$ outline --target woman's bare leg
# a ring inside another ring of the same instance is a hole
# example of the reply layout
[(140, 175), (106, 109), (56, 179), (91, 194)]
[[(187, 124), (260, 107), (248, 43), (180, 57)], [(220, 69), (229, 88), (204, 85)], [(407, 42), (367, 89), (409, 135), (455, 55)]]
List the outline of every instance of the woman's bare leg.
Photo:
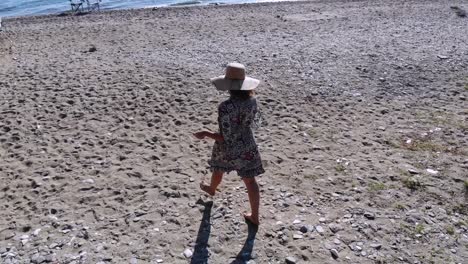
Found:
[(243, 178), (243, 180), (246, 186), (248, 194), (250, 204), (251, 208), (251, 214), (245, 214), (244, 217), (251, 222), (256, 225), (259, 225), (259, 210), (260, 196), (259, 187), (255, 179), (256, 178)]
[(202, 182), (200, 185), (201, 190), (205, 191), (207, 193), (212, 196), (214, 195), (219, 184), (221, 183), (224, 172), (220, 171), (213, 171), (210, 185), (207, 185)]

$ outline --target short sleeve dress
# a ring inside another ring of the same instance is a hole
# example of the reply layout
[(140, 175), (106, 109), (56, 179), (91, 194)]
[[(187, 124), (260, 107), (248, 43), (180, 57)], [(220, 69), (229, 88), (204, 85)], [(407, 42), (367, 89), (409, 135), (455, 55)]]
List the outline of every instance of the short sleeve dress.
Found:
[(257, 147), (251, 127), (254, 121), (255, 116), (257, 112), (257, 105), (255, 97), (244, 100), (235, 98), (231, 98), (219, 104), (218, 111), (219, 132), (224, 138), (224, 142), (215, 142), (213, 148), (212, 155), (209, 163), (211, 171), (222, 171), (228, 173), (235, 170), (241, 178), (249, 178), (257, 176), (265, 172), (262, 165), (262, 161)]

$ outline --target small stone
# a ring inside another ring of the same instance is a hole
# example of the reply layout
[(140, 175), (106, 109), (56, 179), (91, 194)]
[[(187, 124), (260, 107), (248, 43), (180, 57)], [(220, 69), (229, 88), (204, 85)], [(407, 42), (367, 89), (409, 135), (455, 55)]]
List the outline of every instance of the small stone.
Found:
[(297, 262), (297, 260), (293, 257), (287, 257), (285, 260), (287, 264), (296, 264)]
[(82, 181), (83, 183), (90, 184), (94, 184), (94, 180), (92, 179), (86, 179)]
[(312, 148), (312, 150), (322, 150), (323, 148), (321, 146), (313, 145)]
[(377, 243), (373, 243), (369, 245), (371, 246), (369, 247), (376, 249), (376, 250), (380, 250), (382, 248), (382, 244)]
[(315, 226), (316, 231), (320, 234), (323, 234), (325, 231), (322, 226), (318, 225), (319, 226)]
[(163, 259), (156, 259), (157, 264), (158, 263), (162, 263), (163, 261)]
[(131, 264), (137, 264), (138, 262), (138, 260), (134, 257), (132, 257), (130, 261)]
[(339, 239), (335, 238), (333, 242), (337, 245), (341, 244), (341, 241)]
[(303, 235), (298, 234), (294, 234), (293, 237), (293, 239), (298, 240), (298, 239), (302, 239), (303, 237)]
[(88, 51), (89, 52), (93, 52), (97, 51), (97, 48), (93, 45), (92, 44)]
[(193, 254), (191, 250), (187, 248), (187, 249), (184, 250), (183, 255), (187, 258), (191, 258)]
[(354, 246), (355, 250), (360, 251), (362, 250), (362, 247), (360, 246), (355, 246), (355, 248)]
[(304, 226), (306, 225), (302, 226), (301, 225), (300, 232), (304, 233), (307, 233), (309, 229), (308, 226)]
[(50, 247), (48, 248), (53, 249), (59, 246), (57, 243), (53, 243), (48, 246)]
[(46, 260), (43, 256), (37, 253), (35, 254), (31, 257), (31, 262), (35, 264), (39, 264), (45, 262)]
[(336, 259), (339, 257), (338, 252), (337, 250), (333, 248), (334, 249), (330, 249), (330, 252), (333, 258)]
[(320, 219), (319, 217), (319, 222), (324, 223), (326, 222), (326, 218), (321, 217)]
[(442, 60), (443, 59), (448, 59), (448, 56), (441, 55), (437, 55), (438, 58)]
[(361, 254), (361, 256), (365, 257), (366, 255), (367, 257), (367, 252), (366, 251), (362, 251)]
[(414, 169), (408, 169), (407, 171), (411, 174), (415, 175), (420, 173), (418, 170)]
[(33, 233), (34, 236), (38, 236), (41, 230), (39, 227), (38, 229), (36, 229)]
[(9, 252), (1, 256), (7, 259), (15, 258), (17, 256), (16, 254), (12, 252)]
[(370, 212), (366, 212), (365, 214), (364, 212), (364, 217), (365, 217), (370, 220), (374, 220), (375, 218), (375, 214), (374, 214)]
[(297, 219), (293, 221), (293, 224), (297, 224), (301, 223), (301, 220)]
[(330, 226), (328, 226), (330, 230), (334, 233), (336, 233), (344, 229), (343, 228), (342, 226), (338, 224), (332, 224), (334, 223), (330, 224), (328, 225)]
[(457, 250), (455, 249), (451, 249), (451, 252), (455, 254), (456, 252), (457, 254)]
[(434, 175), (438, 174), (438, 171), (436, 170), (431, 169), (427, 169), (426, 171), (431, 174)]
[(55, 260), (55, 259), (54, 255), (50, 254), (48, 255), (46, 255), (45, 258), (45, 262), (50, 263), (50, 262), (54, 262)]

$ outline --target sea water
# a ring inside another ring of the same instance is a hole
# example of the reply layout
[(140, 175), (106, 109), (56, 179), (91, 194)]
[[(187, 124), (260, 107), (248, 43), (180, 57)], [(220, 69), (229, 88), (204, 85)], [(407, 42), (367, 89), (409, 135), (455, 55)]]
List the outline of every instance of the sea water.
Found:
[[(70, 0), (0, 0), (0, 17), (11, 17), (60, 13), (71, 9)], [(126, 9), (135, 8), (156, 7), (176, 5), (206, 5), (212, 3), (223, 3), (227, 4), (255, 2), (263, 2), (266, 0), (101, 0), (100, 5), (102, 9)], [(99, 0), (89, 0), (90, 4)], [(81, 0), (73, 0), (73, 2), (78, 2)], [(84, 4), (86, 8), (86, 3), (84, 3)]]

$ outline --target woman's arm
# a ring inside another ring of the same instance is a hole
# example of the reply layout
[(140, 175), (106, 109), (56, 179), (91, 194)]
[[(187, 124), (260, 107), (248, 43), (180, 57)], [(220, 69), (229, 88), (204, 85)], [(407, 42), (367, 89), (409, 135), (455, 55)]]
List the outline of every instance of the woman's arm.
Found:
[(208, 137), (212, 139), (217, 141), (218, 142), (224, 142), (224, 138), (221, 134), (217, 133), (213, 133), (208, 131), (203, 131), (195, 133), (194, 132), (194, 136), (199, 139), (205, 139), (203, 138)]

